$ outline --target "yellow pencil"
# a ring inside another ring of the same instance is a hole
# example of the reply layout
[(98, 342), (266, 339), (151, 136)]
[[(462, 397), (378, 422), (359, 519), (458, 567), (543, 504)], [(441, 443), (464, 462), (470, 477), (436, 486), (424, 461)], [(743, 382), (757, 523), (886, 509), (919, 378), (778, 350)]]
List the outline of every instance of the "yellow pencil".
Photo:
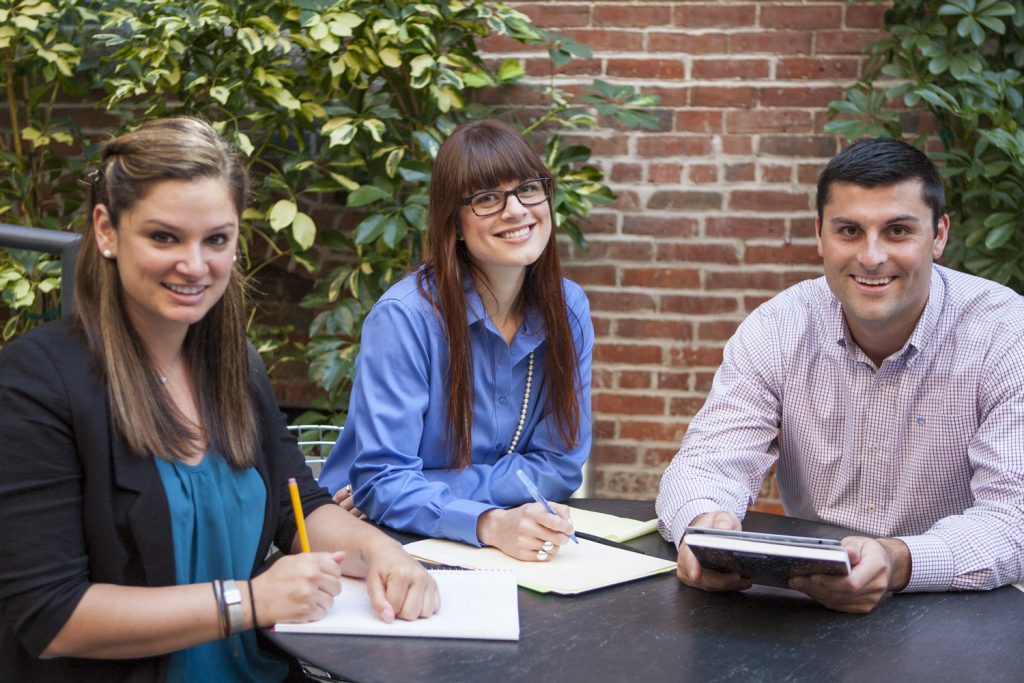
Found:
[(303, 553), (304, 552), (310, 552), (310, 546), (305, 524), (304, 516), (301, 504), (297, 483), (295, 478), (289, 478), (288, 483), (293, 507), (295, 515), (295, 520)]

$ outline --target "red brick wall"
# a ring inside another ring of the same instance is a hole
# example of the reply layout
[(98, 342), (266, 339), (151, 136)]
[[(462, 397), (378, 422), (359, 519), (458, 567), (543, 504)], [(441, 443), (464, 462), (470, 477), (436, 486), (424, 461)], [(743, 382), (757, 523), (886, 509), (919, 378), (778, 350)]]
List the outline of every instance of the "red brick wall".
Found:
[[(611, 125), (573, 135), (592, 147), (619, 198), (615, 205), (595, 211), (588, 226), (589, 252), (566, 246), (566, 270), (590, 295), (597, 338), (594, 356), (594, 399), (596, 494), (606, 497), (654, 497), (662, 469), (676, 452), (689, 420), (702, 405), (728, 336), (753, 308), (792, 283), (821, 274), (813, 234), (813, 189), (818, 171), (839, 148), (839, 140), (823, 132), (828, 104), (859, 76), (864, 63), (863, 46), (883, 36), (885, 6), (866, 1), (757, 2), (565, 0), (513, 3), (540, 25), (591, 46), (593, 58), (572, 62), (555, 80), (568, 87), (598, 77), (660, 95), (658, 131), (620, 130)], [(492, 39), (482, 46), (496, 59), (511, 53), (526, 58), (529, 75), (539, 84), (547, 81), (545, 54), (527, 51), (511, 41)], [(767, 481), (761, 509), (774, 509), (778, 498)]]

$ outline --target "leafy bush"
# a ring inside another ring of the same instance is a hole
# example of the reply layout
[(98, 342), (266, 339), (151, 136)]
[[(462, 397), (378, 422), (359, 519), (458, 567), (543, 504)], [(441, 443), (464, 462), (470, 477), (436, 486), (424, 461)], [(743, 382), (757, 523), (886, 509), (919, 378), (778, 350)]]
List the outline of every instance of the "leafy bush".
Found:
[[(866, 135), (900, 137), (904, 135), (903, 111), (898, 105), (930, 113), (945, 151), (935, 154), (949, 183), (947, 198), (955, 239), (947, 253), (948, 263), (1007, 285), (1024, 294), (1024, 100), (1020, 91), (1024, 85), (1024, 5), (1000, 0), (895, 0), (886, 15), (886, 24), (891, 36), (870, 46), (871, 60), (862, 82), (847, 92), (845, 100), (831, 103), (831, 113), (853, 117), (833, 120), (825, 128), (853, 140)], [(917, 140), (920, 144), (928, 134), (922, 133)]]
[[(0, 88), (6, 108), (1, 111), (11, 134), (9, 139), (0, 136), (0, 223), (59, 229), (69, 224), (85, 198), (84, 186), (78, 182), (84, 166), (82, 148), (86, 143), (75, 120), (60, 115), (59, 102), (68, 97), (83, 97), (86, 93), (75, 77), (82, 61), (80, 41), (76, 42), (80, 27), (92, 16), (90, 10), (67, 1), (22, 0), (0, 3)], [(61, 265), (52, 257), (38, 252), (0, 250), (0, 293), (10, 313), (1, 330), (4, 341), (45, 319), (59, 316), (57, 294)]]
[[(476, 42), (493, 34), (546, 47), (554, 68), (575, 56), (590, 55), (585, 46), (538, 29), (524, 15), (505, 6), (481, 1), (321, 0), (181, 3), (177, 0), (150, 0), (136, 3), (101, 2), (90, 25), (79, 25), (71, 43), (96, 45), (94, 74), (105, 95), (101, 106), (122, 116), (126, 125), (138, 117), (196, 113), (207, 118), (247, 154), (254, 179), (254, 202), (245, 215), (246, 243), (255, 273), (271, 262), (292, 259), (314, 275), (316, 286), (302, 304), (316, 311), (305, 350), (312, 378), (327, 390), (324, 407), (343, 403), (350, 381), (362, 319), (379, 294), (418, 260), (426, 218), (427, 187), (432, 160), (442, 140), (460, 122), (495, 113), (483, 101), (498, 102), (505, 87), (522, 83), (525, 69), (517, 58), (491, 65), (481, 57)], [(643, 110), (657, 100), (600, 82), (576, 106), (571, 95), (553, 86), (553, 78), (531, 103), (527, 130), (551, 131), (544, 153), (562, 188), (556, 207), (558, 227), (585, 247), (580, 222), (594, 206), (614, 199), (599, 170), (588, 164), (589, 147), (566, 145), (556, 130), (596, 126), (598, 116), (613, 116), (624, 126), (655, 126), (654, 118)], [(263, 350), (296, 348), (297, 340), (286, 332), (275, 334), (258, 329)]]

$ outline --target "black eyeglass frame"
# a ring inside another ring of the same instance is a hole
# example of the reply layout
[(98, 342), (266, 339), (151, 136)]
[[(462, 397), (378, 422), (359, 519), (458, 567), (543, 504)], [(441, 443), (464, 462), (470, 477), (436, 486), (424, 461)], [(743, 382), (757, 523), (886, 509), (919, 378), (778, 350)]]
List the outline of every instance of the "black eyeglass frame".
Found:
[[(539, 177), (524, 181), (512, 189), (506, 191), (502, 190), (485, 190), (471, 194), (461, 200), (461, 205), (470, 207), (476, 217), (487, 217), (498, 214), (505, 210), (509, 196), (514, 194), (519, 202), (524, 206), (531, 206), (538, 205), (550, 200), (551, 189), (552, 185), (552, 179), (548, 177)], [(472, 204), (474, 198), (484, 194), (503, 194), (502, 201), (498, 208), (483, 214), (477, 212), (476, 208)], [(518, 193), (521, 188), (528, 184), (537, 182), (541, 183), (544, 193), (543, 199), (533, 202), (525, 202), (519, 197)]]

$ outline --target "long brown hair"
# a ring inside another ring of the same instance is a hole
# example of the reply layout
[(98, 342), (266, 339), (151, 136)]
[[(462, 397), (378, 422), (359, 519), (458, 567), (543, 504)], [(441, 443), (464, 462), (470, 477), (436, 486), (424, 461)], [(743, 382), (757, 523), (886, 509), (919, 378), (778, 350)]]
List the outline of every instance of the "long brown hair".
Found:
[[(472, 464), (471, 448), (473, 391), (472, 364), (463, 277), (468, 273), (486, 284), (486, 276), (474, 262), (464, 242), (458, 240), (460, 200), (475, 191), (534, 178), (551, 178), (550, 172), (524, 138), (509, 125), (489, 119), (461, 125), (441, 146), (433, 166), (429, 203), (429, 225), (424, 266), (418, 273), (418, 289), (434, 304), (447, 341), (449, 361), (449, 383), (446, 433), (452, 453), (449, 467), (460, 470)], [(549, 198), (552, 230), (549, 242), (537, 261), (527, 267), (518, 305), (520, 312), (535, 307), (543, 318), (547, 341), (544, 371), (549, 388), (546, 408), (552, 413), (561, 439), (571, 449), (577, 442), (580, 422), (578, 360), (568, 319), (555, 234), (555, 219)], [(550, 197), (554, 196), (555, 186), (552, 178)]]
[[(135, 454), (184, 459), (201, 436), (162, 390), (156, 367), (128, 317), (116, 262), (102, 257), (96, 244), (91, 210), (98, 204), (106, 205), (113, 227), (117, 230), (122, 213), (144, 198), (155, 183), (167, 180), (223, 179), (240, 217), (248, 194), (248, 174), (236, 150), (205, 121), (186, 116), (148, 121), (131, 132), (107, 142), (102, 149), (100, 167), (90, 175), (92, 187), (89, 215), (76, 265), (76, 317), (100, 374), (104, 378), (115, 424)], [(257, 428), (249, 386), (249, 368), (245, 334), (246, 287), (241, 267), (234, 265), (225, 293), (201, 321), (190, 326), (182, 347), (200, 415), (210, 446), (217, 449), (235, 466), (252, 466), (256, 461)]]

